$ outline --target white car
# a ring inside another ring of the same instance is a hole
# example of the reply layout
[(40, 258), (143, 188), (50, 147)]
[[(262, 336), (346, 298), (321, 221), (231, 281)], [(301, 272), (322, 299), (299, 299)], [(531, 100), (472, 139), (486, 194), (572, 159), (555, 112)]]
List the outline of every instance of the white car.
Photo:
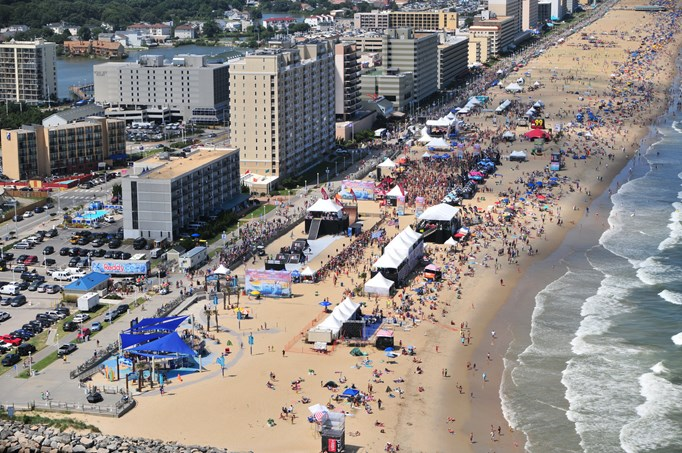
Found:
[(108, 223), (114, 223), (115, 221), (114, 217), (110, 215), (104, 217), (104, 221)]
[(88, 320), (91, 317), (86, 313), (77, 313), (73, 318), (73, 322), (80, 323)]
[(29, 218), (34, 216), (34, 215), (33, 211), (26, 211), (23, 215), (24, 218)]

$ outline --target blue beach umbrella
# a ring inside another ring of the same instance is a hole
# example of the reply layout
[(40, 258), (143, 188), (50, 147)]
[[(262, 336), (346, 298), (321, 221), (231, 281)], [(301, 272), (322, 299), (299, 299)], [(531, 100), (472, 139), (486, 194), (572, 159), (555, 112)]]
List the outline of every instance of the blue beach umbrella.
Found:
[(331, 305), (332, 304), (328, 301), (323, 301), (318, 304), (326, 308), (327, 307)]

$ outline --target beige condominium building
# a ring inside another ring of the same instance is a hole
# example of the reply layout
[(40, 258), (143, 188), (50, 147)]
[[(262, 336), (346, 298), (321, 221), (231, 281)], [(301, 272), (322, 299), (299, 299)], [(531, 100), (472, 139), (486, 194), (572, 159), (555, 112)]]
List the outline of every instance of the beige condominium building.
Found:
[(123, 204), (125, 208), (123, 221), (124, 237), (129, 238), (142, 237), (155, 240), (167, 239), (171, 241), (179, 238), (180, 231), (187, 228), (202, 217), (209, 217), (223, 210), (240, 194), (239, 151), (233, 148), (202, 148), (184, 157), (170, 157), (166, 152), (136, 162), (129, 172), (129, 177), (122, 179)]
[(4, 101), (21, 102), (32, 104), (39, 104), (57, 98), (56, 56), (56, 44), (39, 39), (32, 41), (16, 41), (12, 40), (0, 44), (0, 100)]
[(293, 45), (288, 39), (270, 43), (270, 48), (259, 50), (232, 64), (230, 68), (230, 105), (231, 143), (240, 149), (240, 162), (242, 174), (247, 172), (268, 177), (296, 176), (320, 161), (324, 153), (331, 151), (335, 144), (335, 72), (334, 49), (332, 43), (326, 40), (305, 42)]
[(94, 95), (97, 102), (111, 107), (105, 111), (108, 117), (119, 118), (128, 120), (153, 121), (159, 122), (181, 120), (187, 122), (202, 124), (224, 124), (227, 118), (229, 95), (229, 65), (225, 63), (216, 64), (208, 63), (206, 56), (194, 55), (177, 55), (168, 63), (159, 55), (147, 55), (140, 57), (139, 62), (111, 62), (94, 65)]
[(391, 28), (408, 27), (418, 30), (427, 30), (431, 31), (442, 30), (454, 33), (458, 27), (458, 16), (456, 12), (431, 11), (381, 11), (376, 10), (366, 13), (356, 13), (354, 16), (354, 28), (369, 31), (382, 31)]
[[(475, 21), (469, 28), (470, 41), (480, 41), (488, 48), (484, 51), (480, 54), (486, 54), (487, 58), (496, 57), (505, 52), (509, 51), (516, 35), (515, 30), (516, 23), (514, 17), (498, 17)], [(484, 63), (488, 60), (479, 62)]]
[(2, 137), (1, 142), (2, 148), (3, 172), (8, 178), (22, 180), (46, 177), (52, 175), (66, 175), (76, 172), (90, 171), (98, 168), (98, 164), (106, 162), (115, 156), (126, 156), (126, 139), (125, 122), (118, 120), (107, 119), (100, 117), (91, 117), (86, 120), (53, 127), (46, 127), (39, 125), (24, 126), (19, 129), (1, 131)]

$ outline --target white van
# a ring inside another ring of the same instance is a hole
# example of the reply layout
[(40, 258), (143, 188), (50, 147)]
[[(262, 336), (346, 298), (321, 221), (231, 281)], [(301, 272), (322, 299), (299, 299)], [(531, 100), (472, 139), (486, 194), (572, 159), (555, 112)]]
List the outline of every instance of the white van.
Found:
[(8, 284), (0, 288), (0, 294), (11, 295), (17, 295), (21, 292), (20, 291), (19, 287), (11, 284)]
[(70, 272), (62, 271), (58, 272), (54, 272), (52, 276), (55, 280), (60, 281), (70, 281), (72, 276)]
[(163, 253), (163, 249), (159, 248), (156, 248), (150, 251), (150, 257), (153, 259), (157, 259), (161, 257)]

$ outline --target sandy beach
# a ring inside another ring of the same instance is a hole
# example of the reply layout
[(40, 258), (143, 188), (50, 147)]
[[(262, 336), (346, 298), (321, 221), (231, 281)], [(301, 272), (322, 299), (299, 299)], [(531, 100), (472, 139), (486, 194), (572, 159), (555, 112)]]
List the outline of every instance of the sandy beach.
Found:
[[(532, 155), (532, 141), (500, 142), (501, 133), (509, 129), (520, 137), (529, 127), (516, 126), (516, 115), (498, 116), (483, 111), (464, 118), (478, 138), (467, 143), (467, 152), (476, 144), (500, 151), (502, 163), (474, 199), (464, 201), (468, 221), (480, 216), (485, 222), (472, 227), (471, 238), (455, 252), (449, 246), (427, 244), (427, 256), (444, 271), (443, 283), (428, 286), (427, 299), (414, 294), (423, 281), (419, 275), (393, 298), (353, 297), (355, 301), (367, 303), (362, 312), (380, 312), (399, 321), (393, 327), (397, 344), (414, 346), (418, 354), (391, 358), (371, 345), (361, 346), (367, 357), (351, 356), (351, 347), (339, 343), (327, 354), (316, 353), (302, 339), (303, 332), (326, 316), (318, 302), (325, 297), (335, 306), (369, 277), (369, 266), (380, 254), (380, 244), (374, 241), (354, 252), (319, 284), (294, 284), (294, 298), (277, 300), (241, 297), (240, 304), (250, 309), (254, 319), (239, 321), (232, 310), (219, 310), (219, 325), (229, 331), (212, 333), (221, 344), (208, 345), (217, 355), (231, 342), (224, 375), (216, 362), (204, 363), (205, 371), (181, 378), (169, 376), (165, 394), (148, 390), (137, 396), (138, 407), (120, 419), (83, 417), (106, 433), (146, 437), (257, 452), (278, 451), (320, 451), (320, 437), (306, 407), (316, 403), (335, 405), (333, 410), (346, 412), (346, 451), (383, 452), (388, 442), (407, 452), (523, 451), (525, 436), (508, 425), (501, 411), (499, 389), (508, 344), (527, 334), (535, 293), (558, 272), (559, 257), (555, 255), (568, 232), (587, 217), (592, 228), (605, 228), (606, 215), (598, 209), (589, 210), (594, 199), (604, 192), (637, 151), (655, 118), (665, 109), (680, 41), (678, 29), (664, 30), (660, 22), (663, 13), (644, 13), (626, 9), (640, 2), (624, 0), (597, 21), (548, 49), (502, 81), (502, 87), (524, 74), (527, 85), (539, 81), (538, 89), (516, 95), (522, 112), (539, 99), (546, 105), (542, 113), (548, 130), (560, 122), (563, 126), (561, 137), (544, 145), (543, 156)], [(364, 221), (363, 229), (384, 228), (386, 240), (415, 222), (413, 206), (408, 207), (406, 216), (394, 217), (374, 202), (360, 202), (358, 207)], [(541, 198), (526, 196), (525, 183), (531, 178), (546, 175), (550, 152), (564, 151), (566, 166), (558, 175), (564, 180)], [(426, 187), (420, 178), (439, 177), (421, 158), (424, 148), (415, 147), (404, 155), (410, 160), (408, 194), (414, 190), (438, 200), (439, 186)], [(328, 247), (308, 264), (318, 270), (353, 243), (354, 238), (330, 238)], [(367, 394), (367, 406), (354, 407), (333, 398), (350, 385)], [(303, 234), (303, 225), (266, 247), (270, 255)], [(603, 124), (577, 124), (575, 115), (588, 109), (605, 117)], [(487, 91), (492, 108), (511, 96), (498, 86)], [(509, 198), (517, 213), (509, 222), (503, 219), (502, 198)], [(628, 56), (654, 46), (657, 51), (645, 64)], [(516, 164), (505, 159), (514, 150), (527, 150), (529, 161)], [(409, 317), (396, 310), (408, 295), (413, 306)], [(630, 92), (631, 83), (638, 85), (653, 82), (647, 94)], [(329, 380), (341, 384), (337, 391), (322, 386)], [(252, 353), (245, 339), (250, 333), (255, 337)], [(282, 407), (291, 407), (296, 417), (282, 414)], [(204, 325), (200, 306), (191, 309)], [(637, 24), (634, 29), (623, 31), (623, 23)], [(262, 267), (263, 259), (245, 266)], [(661, 38), (667, 31), (674, 32), (672, 39)], [(234, 272), (244, 275), (244, 266)], [(100, 376), (93, 383), (104, 383)]]

